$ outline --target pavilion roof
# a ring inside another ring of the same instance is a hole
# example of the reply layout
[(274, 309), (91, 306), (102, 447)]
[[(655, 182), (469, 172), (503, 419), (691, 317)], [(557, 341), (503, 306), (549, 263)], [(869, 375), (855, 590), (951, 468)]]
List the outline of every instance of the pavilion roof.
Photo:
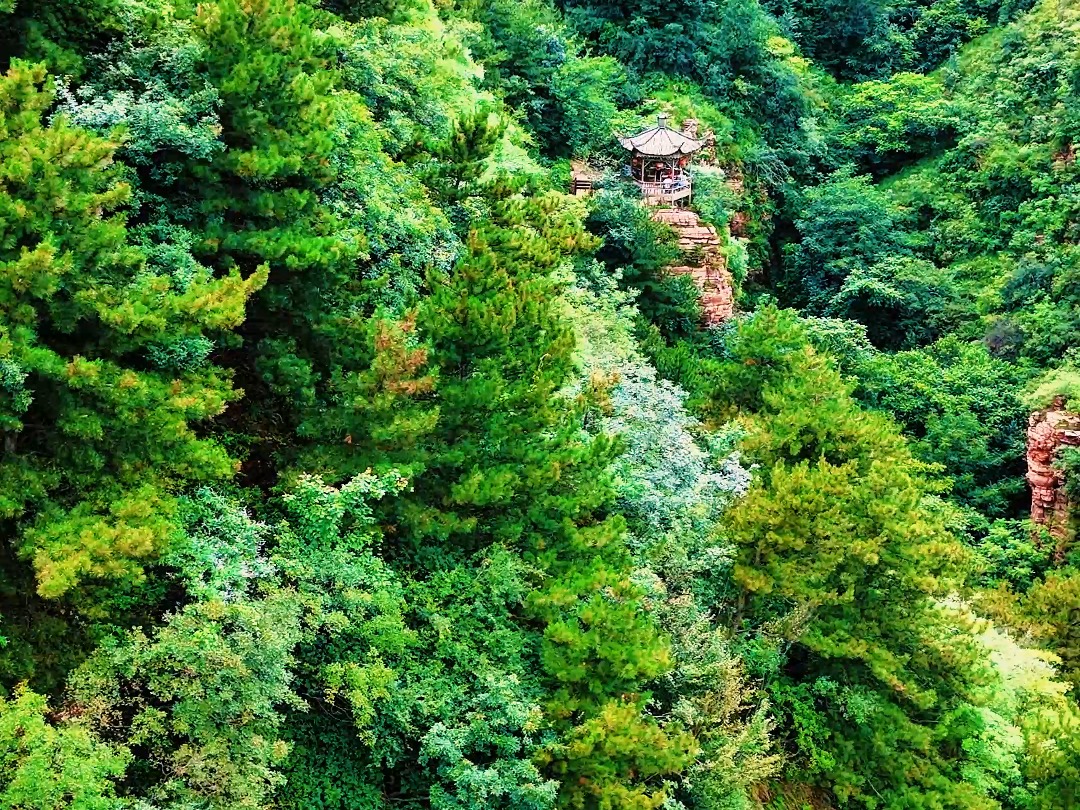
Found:
[(629, 151), (648, 157), (668, 157), (691, 154), (702, 148), (704, 142), (667, 126), (667, 116), (661, 115), (657, 126), (630, 137), (618, 137), (620, 144)]

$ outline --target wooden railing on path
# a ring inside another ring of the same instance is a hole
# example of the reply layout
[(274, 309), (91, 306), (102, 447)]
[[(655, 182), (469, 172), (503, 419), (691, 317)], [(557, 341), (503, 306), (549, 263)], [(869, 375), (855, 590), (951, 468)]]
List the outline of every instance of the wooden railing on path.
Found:
[(658, 182), (635, 181), (643, 196), (647, 200), (658, 199), (664, 202), (674, 202), (691, 197), (692, 183), (688, 179), (680, 183), (675, 184)]

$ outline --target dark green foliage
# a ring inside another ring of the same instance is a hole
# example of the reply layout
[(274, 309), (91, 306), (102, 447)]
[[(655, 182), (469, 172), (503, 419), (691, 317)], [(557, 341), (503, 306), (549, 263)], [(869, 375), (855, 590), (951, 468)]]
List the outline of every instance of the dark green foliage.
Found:
[(696, 47), (714, 18), (715, 6), (702, 0), (675, 5), (655, 0), (634, 3), (615, 0), (601, 2), (571, 0), (564, 4), (575, 27), (589, 38), (595, 38), (622, 61), (644, 70), (688, 71), (692, 69)]
[(913, 451), (924, 461), (943, 465), (944, 474), (952, 481), (951, 496), (988, 517), (1012, 516), (1028, 505), (1023, 480), (1027, 409), (1018, 397), (1028, 381), (1028, 374), (1010, 363), (992, 357), (983, 345), (963, 343), (955, 338), (946, 338), (921, 351), (902, 352), (893, 355), (877, 354), (858, 364), (855, 370), (859, 383), (856, 394), (864, 403), (892, 414), (913, 442)]
[(788, 246), (790, 269), (784, 280), (784, 290), (790, 300), (814, 314), (827, 314), (848, 278), (854, 274), (867, 274), (880, 262), (888, 257), (909, 255), (899, 223), (900, 214), (887, 198), (873, 186), (869, 178), (840, 173), (826, 183), (811, 189), (796, 205), (798, 215), (794, 223), (801, 236), (799, 243)]
[(538, 0), (496, 0), (485, 2), (471, 0), (462, 4), (482, 26), (471, 44), (477, 59), (484, 65), (486, 82), (489, 86), (498, 87), (512, 106), (522, 111), (531, 125), (540, 133), (548, 147), (561, 151), (566, 143), (558, 144), (558, 129), (559, 107), (553, 91), (553, 82), (562, 67), (573, 60), (574, 49), (557, 14), (549, 4)]
[(220, 808), (240, 808), (265, 801), (281, 778), (271, 769), (285, 758), (288, 748), (280, 738), (282, 717), (278, 707), (295, 699), (289, 690), (291, 651), (299, 635), (297, 606), (287, 593), (256, 600), (196, 602), (168, 618), (164, 626), (151, 636), (138, 631), (120, 643), (104, 645), (74, 678), (73, 699), (104, 734), (116, 727), (125, 728), (121, 740), (136, 751), (139, 761), (132, 771), (145, 795), (164, 802), (207, 801)]
[(587, 157), (592, 153), (610, 148), (613, 120), (617, 110), (616, 102), (629, 80), (624, 67), (612, 57), (570, 59), (561, 66), (552, 79), (552, 90), (559, 107), (560, 119), (558, 132), (573, 156)]
[(510, 105), (521, 112), (545, 153), (551, 155), (586, 157), (595, 151), (610, 151), (613, 118), (618, 108), (637, 99), (637, 90), (622, 64), (610, 57), (591, 57), (583, 53), (580, 45), (552, 5), (544, 0), (467, 0), (460, 4), (470, 17), (482, 25), (470, 40), (473, 54), (485, 67), (484, 85), (499, 91)]
[(422, 0), (377, 0), (323, 0), (318, 5), (350, 21), (366, 18), (382, 18), (394, 20), (402, 17), (407, 18), (410, 11), (422, 10), (425, 4)]
[(914, 69), (928, 72), (954, 54), (963, 43), (986, 32), (990, 27), (1007, 22), (1032, 6), (1034, 0), (861, 0), (853, 3), (834, 0), (766, 0), (765, 5), (780, 18), (794, 39), (809, 57), (839, 78), (850, 80), (883, 79), (895, 72)]
[[(1005, 358), (1026, 357), (1043, 366), (1062, 355), (1076, 340), (1075, 251), (1071, 246), (1076, 219), (1070, 190), (1075, 167), (1070, 146), (1074, 125), (1070, 112), (1074, 90), (1069, 82), (1035, 81), (1024, 78), (1045, 71), (1054, 76), (1069, 75), (1073, 61), (1072, 33), (1059, 38), (1044, 35), (1047, 30), (1058, 30), (1074, 12), (1047, 2), (1021, 22), (976, 43), (957, 64), (947, 85), (953, 108), (959, 112), (959, 142), (936, 159), (919, 165), (872, 193), (873, 200), (885, 195), (884, 209), (905, 211), (901, 239), (922, 258), (941, 268), (936, 273), (927, 268), (925, 279), (938, 285), (953, 284), (972, 303), (957, 313), (968, 325), (970, 336), (985, 337), (992, 350)], [(1032, 124), (1037, 109), (1046, 111), (1037, 125)]]
[(789, 28), (794, 39), (808, 56), (840, 78), (851, 79), (887, 77), (913, 60), (912, 46), (900, 28), (892, 24), (891, 16), (895, 13), (899, 16), (909, 8), (896, 8), (901, 4), (887, 0), (858, 0), (851, 2), (832, 0), (809, 0), (802, 2), (787, 0), (766, 0), (765, 4)]
[(475, 198), (483, 196), (482, 180), (487, 168), (487, 163), (504, 131), (505, 125), (489, 107), (481, 106), (478, 110), (454, 121), (447, 138), (432, 141), (429, 147), (429, 164), (424, 167), (423, 177), (425, 184), (445, 206), (451, 206), (456, 215), (453, 220), (460, 237), (467, 235), (474, 212), (469, 205), (484, 205)]
[(642, 75), (658, 70), (694, 81), (733, 118), (747, 121), (749, 128), (763, 133), (768, 146), (756, 145), (748, 159), (765, 165), (753, 169), (777, 182), (785, 172), (780, 157), (803, 167), (816, 148), (807, 138), (803, 126), (813, 107), (799, 70), (790, 60), (791, 45), (781, 38), (778, 23), (754, 0), (734, 0), (724, 3), (699, 0), (674, 4), (657, 0), (566, 0), (562, 4), (573, 27), (585, 38)]
[(49, 69), (61, 73), (80, 74), (84, 69), (84, 57), (90, 52), (103, 46), (116, 32), (116, 15), (122, 4), (116, 0), (5, 0), (0, 5), (0, 13), (5, 14), (3, 21), (3, 33), (0, 37), (0, 69), (7, 70), (13, 58), (22, 58), (46, 63)]
[(785, 245), (785, 269), (780, 288), (786, 300), (813, 315), (846, 318), (865, 324), (869, 339), (880, 348), (897, 349), (923, 345), (941, 337), (970, 315), (969, 306), (962, 300), (963, 286), (951, 273), (916, 255), (917, 243), (904, 231), (910, 215), (864, 176), (856, 177), (844, 170), (792, 200), (798, 241)]
[(979, 575), (980, 584), (988, 588), (996, 588), (1003, 584), (1017, 591), (1025, 591), (1051, 568), (1053, 548), (1044, 538), (1033, 532), (1027, 522), (1000, 520), (991, 524), (986, 534), (975, 547), (982, 566)]

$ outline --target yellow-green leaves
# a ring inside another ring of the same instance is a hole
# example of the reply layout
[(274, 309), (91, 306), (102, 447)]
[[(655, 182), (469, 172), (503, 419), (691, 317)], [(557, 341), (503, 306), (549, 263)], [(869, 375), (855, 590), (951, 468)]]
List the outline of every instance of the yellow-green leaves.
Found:
[(31, 691), (23, 684), (8, 698), (0, 697), (0, 806), (23, 810), (120, 810), (122, 803), (115, 793), (115, 783), (123, 774), (131, 758), (126, 749), (102, 743), (85, 724), (73, 716), (54, 724), (48, 718), (52, 713), (44, 697)]

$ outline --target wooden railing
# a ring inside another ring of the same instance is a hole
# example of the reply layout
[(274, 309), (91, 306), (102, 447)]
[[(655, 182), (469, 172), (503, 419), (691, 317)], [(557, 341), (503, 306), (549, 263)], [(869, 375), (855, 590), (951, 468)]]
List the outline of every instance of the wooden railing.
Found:
[(571, 184), (571, 194), (575, 196), (583, 194), (591, 194), (594, 189), (594, 183), (592, 179), (579, 176), (573, 176)]
[(673, 202), (691, 197), (692, 183), (687, 177), (682, 183), (668, 184), (657, 182), (635, 181), (645, 200), (658, 199), (664, 202)]

